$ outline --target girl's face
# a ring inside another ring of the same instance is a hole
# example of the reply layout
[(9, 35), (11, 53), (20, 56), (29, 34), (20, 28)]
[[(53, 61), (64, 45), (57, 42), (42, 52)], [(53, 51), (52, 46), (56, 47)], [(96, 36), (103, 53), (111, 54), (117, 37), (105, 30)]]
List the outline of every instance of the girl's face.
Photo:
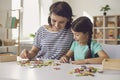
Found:
[(53, 13), (50, 15), (51, 20), (52, 28), (57, 31), (61, 30), (65, 28), (66, 24), (68, 21), (69, 20), (65, 17), (59, 16)]
[(72, 30), (73, 36), (74, 34), (74, 38), (78, 43), (82, 44), (80, 43), (87, 43), (88, 39), (88, 33), (78, 32), (76, 32)]

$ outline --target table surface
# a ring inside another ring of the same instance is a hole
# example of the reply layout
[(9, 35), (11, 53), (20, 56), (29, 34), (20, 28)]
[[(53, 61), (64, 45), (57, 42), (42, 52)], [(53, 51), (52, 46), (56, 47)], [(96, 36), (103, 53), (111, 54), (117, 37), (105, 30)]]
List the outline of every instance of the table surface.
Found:
[[(59, 66), (46, 66), (39, 68), (31, 68), (27, 66), (25, 67), (18, 65), (17, 62), (3, 62), (1, 63), (0, 64), (0, 80), (120, 80), (120, 71), (116, 71), (106, 70), (102, 73), (95, 73), (95, 74), (94, 78), (93, 76), (78, 76), (80, 77), (73, 75), (75, 74), (68, 74), (68, 72), (69, 72), (73, 69), (78, 68), (82, 65), (76, 65), (65, 63), (63, 63)], [(101, 67), (102, 69), (102, 65), (100, 64), (88, 64), (85, 66), (92, 66), (100, 69)], [(61, 69), (59, 70), (54, 70), (56, 69), (53, 69), (57, 67)]]

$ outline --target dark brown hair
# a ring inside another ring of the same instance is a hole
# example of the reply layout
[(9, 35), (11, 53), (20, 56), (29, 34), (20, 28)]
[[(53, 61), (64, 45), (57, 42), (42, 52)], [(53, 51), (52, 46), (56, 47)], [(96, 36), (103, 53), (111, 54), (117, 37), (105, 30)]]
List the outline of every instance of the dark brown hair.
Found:
[[(60, 16), (65, 17), (69, 20), (66, 25), (65, 28), (67, 29), (71, 27), (72, 17), (73, 16), (71, 7), (70, 6), (67, 2), (61, 1), (57, 2), (56, 2), (51, 5), (49, 9), (50, 13), (50, 15), (53, 13)], [(51, 26), (51, 19), (49, 15), (48, 20), (48, 22)]]
[(72, 28), (73, 31), (78, 32), (88, 33), (89, 38), (88, 39), (87, 46), (88, 44), (89, 50), (87, 54), (86, 53), (86, 58), (88, 58), (92, 57), (91, 50), (91, 44), (92, 36), (93, 32), (92, 31), (93, 25), (91, 21), (88, 17), (83, 16), (78, 18), (72, 23), (71, 27), (72, 25), (71, 29)]

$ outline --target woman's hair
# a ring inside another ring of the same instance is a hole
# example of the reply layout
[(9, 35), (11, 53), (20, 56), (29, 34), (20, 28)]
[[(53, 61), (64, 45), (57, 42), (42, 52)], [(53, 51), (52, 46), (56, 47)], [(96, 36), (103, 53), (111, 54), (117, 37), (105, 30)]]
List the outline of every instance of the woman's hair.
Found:
[[(71, 27), (72, 19), (73, 13), (72, 15), (72, 10), (70, 6), (67, 2), (62, 1), (58, 1), (60, 2), (57, 2), (51, 5), (49, 9), (50, 13), (50, 15), (53, 13), (59, 16), (65, 17), (69, 20), (66, 25), (65, 28), (67, 29)], [(48, 20), (48, 22), (51, 26), (51, 19), (49, 15)]]
[(72, 23), (71, 27), (72, 25), (71, 29), (72, 28), (73, 31), (78, 32), (88, 33), (88, 40), (87, 44), (89, 48), (89, 50), (87, 54), (86, 53), (86, 58), (88, 58), (92, 57), (91, 51), (91, 47), (90, 44), (91, 46), (92, 36), (93, 32), (92, 31), (93, 25), (91, 21), (88, 17), (83, 16), (78, 18)]

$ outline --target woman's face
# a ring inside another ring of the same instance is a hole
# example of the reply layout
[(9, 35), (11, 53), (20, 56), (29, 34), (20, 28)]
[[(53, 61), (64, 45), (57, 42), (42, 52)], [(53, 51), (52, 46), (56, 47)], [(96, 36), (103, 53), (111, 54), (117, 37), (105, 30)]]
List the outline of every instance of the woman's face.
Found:
[(53, 29), (58, 31), (64, 29), (66, 25), (66, 24), (68, 21), (69, 20), (65, 17), (59, 16), (53, 13), (50, 15), (52, 27)]
[(88, 33), (78, 32), (76, 32), (72, 30), (73, 36), (74, 34), (74, 38), (78, 43), (82, 44), (80, 43), (87, 43), (88, 39)]

